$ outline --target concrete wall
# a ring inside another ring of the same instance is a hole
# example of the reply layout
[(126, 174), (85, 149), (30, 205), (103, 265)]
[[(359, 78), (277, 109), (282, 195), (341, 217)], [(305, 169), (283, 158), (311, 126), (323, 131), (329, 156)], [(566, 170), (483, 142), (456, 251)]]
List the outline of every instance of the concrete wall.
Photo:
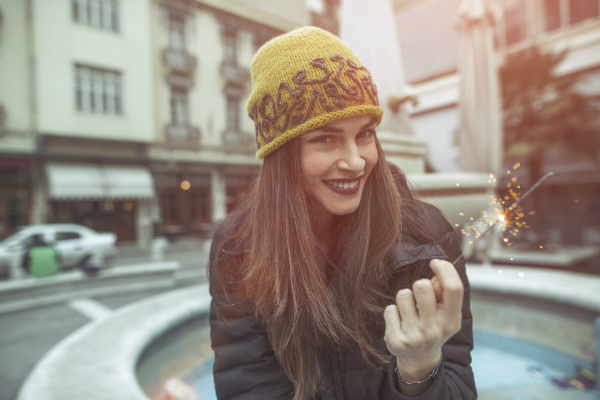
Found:
[(0, 26), (0, 106), (4, 107), (5, 117), (4, 125), (5, 133), (0, 139), (0, 152), (13, 152), (30, 153), (34, 151), (34, 142), (30, 132), (34, 130), (33, 109), (34, 87), (30, 78), (32, 70), (29, 60), (30, 43), (32, 39), (28, 21), (28, 9), (26, 1), (0, 0), (0, 9), (2, 13), (2, 22)]
[(233, 2), (253, 8), (264, 13), (273, 15), (301, 26), (309, 24), (310, 20), (310, 16), (304, 0), (262, 0), (258, 1), (254, 0), (231, 0)]
[[(121, 30), (117, 33), (77, 23), (73, 21), (70, 1), (56, 0), (32, 0), (35, 41), (37, 96), (37, 106), (39, 110), (39, 132), (57, 135), (90, 137), (94, 138), (151, 142), (154, 125), (151, 117), (153, 109), (151, 32), (149, 23), (151, 0), (131, 0), (120, 2)], [(75, 63), (121, 71), (124, 85), (123, 89), (124, 115), (106, 115), (80, 112), (76, 109), (75, 90)]]
[(0, 6), (3, 16), (0, 28), (0, 105), (4, 106), (6, 114), (5, 127), (12, 131), (26, 131), (30, 129), (30, 87), (28, 79), (29, 64), (28, 59), (28, 35), (27, 10), (26, 1), (0, 0)]

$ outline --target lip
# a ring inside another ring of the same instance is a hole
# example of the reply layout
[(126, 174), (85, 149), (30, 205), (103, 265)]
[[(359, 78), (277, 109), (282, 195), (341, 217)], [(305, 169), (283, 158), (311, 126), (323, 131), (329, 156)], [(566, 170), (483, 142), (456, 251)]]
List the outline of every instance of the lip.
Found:
[(352, 182), (357, 181), (357, 183), (353, 188), (344, 189), (333, 187), (324, 182), (323, 182), (326, 187), (332, 191), (338, 194), (345, 195), (352, 195), (358, 192), (360, 188), (361, 179), (364, 175), (358, 177), (353, 179), (329, 179), (326, 181), (339, 182), (343, 183), (348, 182)]

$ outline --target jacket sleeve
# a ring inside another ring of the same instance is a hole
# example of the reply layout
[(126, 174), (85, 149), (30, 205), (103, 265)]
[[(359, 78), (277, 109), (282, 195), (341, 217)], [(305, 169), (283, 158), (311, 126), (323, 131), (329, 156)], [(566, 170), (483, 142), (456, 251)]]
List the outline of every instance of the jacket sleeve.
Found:
[[(276, 358), (266, 332), (254, 316), (250, 304), (233, 292), (225, 293), (216, 286), (214, 263), (221, 235), (221, 229), (215, 233), (211, 247), (209, 264), (210, 284), (210, 290), (212, 297), (210, 313), (211, 341), (215, 356), (213, 372), (217, 398), (221, 400), (230, 399), (240, 400), (291, 399), (293, 395), (293, 387)], [(216, 313), (217, 309), (221, 310), (222, 318), (218, 319)]]
[[(471, 351), (473, 347), (472, 316), (470, 309), (470, 288), (463, 259), (455, 265), (464, 287), (462, 311), (462, 322), (460, 331), (449, 339), (442, 347), (442, 362), (430, 388), (419, 397), (409, 397), (401, 394), (398, 390), (398, 385), (395, 371), (396, 361), (394, 357), (388, 368), (386, 385), (389, 389), (389, 393), (381, 397), (387, 400), (466, 400), (478, 399), (473, 372), (471, 368)], [(461, 254), (460, 243), (460, 236), (452, 227), (437, 208), (428, 204), (421, 203), (431, 221), (435, 231), (437, 241), (447, 255), (450, 262), (454, 261)], [(412, 282), (424, 278), (431, 279), (434, 275), (427, 263), (423, 261), (423, 265), (417, 266), (418, 273), (399, 286), (412, 288)]]

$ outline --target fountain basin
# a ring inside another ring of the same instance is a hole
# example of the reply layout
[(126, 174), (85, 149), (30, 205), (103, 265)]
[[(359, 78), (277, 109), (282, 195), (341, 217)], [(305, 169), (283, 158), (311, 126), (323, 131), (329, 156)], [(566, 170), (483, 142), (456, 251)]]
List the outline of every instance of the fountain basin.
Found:
[[(215, 398), (212, 380), (212, 354), (208, 349), (209, 342), (207, 318), (210, 301), (208, 284), (171, 291), (124, 307), (107, 319), (90, 323), (63, 340), (41, 360), (26, 381), (19, 395), (18, 400), (62, 399), (69, 398), (131, 400), (160, 399), (163, 383), (168, 376), (177, 376), (195, 391), (198, 400)], [(517, 398), (534, 399), (534, 393), (544, 393), (545, 399), (591, 399), (597, 397), (597, 391), (558, 390), (546, 382), (528, 380), (526, 368), (537, 366), (551, 374), (567, 376), (577, 363), (590, 368), (595, 352), (594, 320), (600, 313), (597, 294), (600, 289), (600, 277), (596, 277), (559, 271), (547, 271), (505, 266), (501, 275), (495, 267), (467, 266), (471, 287), (471, 307), (474, 318), (475, 349), (472, 354), (476, 383), (481, 387), (479, 399), (500, 399), (503, 393), (522, 390), (532, 395)], [(520, 370), (522, 387), (507, 386), (506, 377)], [(496, 369), (488, 370), (494, 364)]]

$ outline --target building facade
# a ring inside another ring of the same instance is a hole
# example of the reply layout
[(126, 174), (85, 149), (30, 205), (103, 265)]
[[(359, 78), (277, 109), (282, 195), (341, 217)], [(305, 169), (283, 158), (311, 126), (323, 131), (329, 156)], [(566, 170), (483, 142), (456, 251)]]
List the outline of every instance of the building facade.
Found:
[(310, 22), (310, 14), (301, 0), (282, 3), (276, 0), (254, 2), (243, 0), (0, 0), (0, 205), (0, 237), (5, 237), (22, 225), (50, 222), (71, 222), (83, 224), (98, 230), (115, 232), (121, 241), (135, 241), (146, 247), (154, 235), (186, 235), (207, 233), (239, 203), (260, 168), (260, 161), (255, 158), (254, 127), (244, 108), (250, 92), (250, 64), (254, 53), (262, 43), (281, 33)]
[[(429, 147), (429, 163), (434, 171), (441, 172), (459, 171), (459, 150), (454, 139), (459, 123), (459, 82), (461, 78), (458, 71), (460, 38), (455, 26), (456, 15), (460, 0), (396, 0), (397, 24), (407, 81), (407, 91), (418, 98), (418, 105), (411, 108), (411, 120), (416, 136), (426, 141)], [(600, 98), (600, 0), (490, 0), (498, 12), (496, 26), (495, 49), (498, 68), (502, 65), (507, 55), (534, 46), (539, 46), (545, 51), (568, 51), (567, 55), (556, 71), (560, 75), (573, 75), (578, 77), (580, 92), (592, 97)], [(600, 241), (600, 170), (597, 165), (600, 160), (599, 153), (596, 162), (583, 162), (561, 150), (544, 154), (543, 174), (552, 170), (555, 174), (540, 190), (543, 201), (535, 207), (529, 203), (525, 206), (537, 213), (528, 219), (537, 229), (524, 230), (523, 236), (543, 235), (525, 240), (552, 245), (598, 245)], [(498, 177), (498, 196), (509, 196), (506, 186), (515, 174)], [(521, 185), (529, 186), (528, 165), (524, 164), (517, 172)], [(517, 160), (508, 160), (506, 166), (509, 170)], [(578, 135), (575, 131), (568, 134)]]
[[(429, 162), (434, 170), (439, 172), (460, 171), (457, 161), (458, 153), (453, 138), (459, 123), (458, 109), (459, 91), (458, 87), (460, 78), (458, 71), (460, 38), (455, 26), (456, 15), (460, 0), (395, 0), (397, 24), (407, 83), (407, 91), (418, 98), (418, 105), (411, 108), (411, 120), (416, 136), (427, 141), (430, 153)], [(566, 48), (570, 52), (558, 71), (562, 74), (580, 74), (582, 91), (594, 96), (600, 96), (600, 0), (489, 0), (495, 4), (498, 12), (496, 30), (496, 53), (499, 67), (507, 54), (535, 45), (541, 46), (547, 50), (559, 51)]]

